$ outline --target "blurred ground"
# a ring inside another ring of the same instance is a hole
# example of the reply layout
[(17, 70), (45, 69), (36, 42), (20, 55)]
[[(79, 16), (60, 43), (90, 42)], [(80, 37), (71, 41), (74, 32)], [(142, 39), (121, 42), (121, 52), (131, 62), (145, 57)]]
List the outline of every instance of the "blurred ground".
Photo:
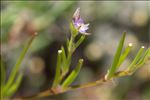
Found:
[[(26, 96), (34, 94), (47, 89), (51, 86), (54, 76), (56, 61), (56, 57), (57, 51), (61, 45), (65, 44), (66, 36), (70, 35), (69, 34), (69, 23), (76, 8), (79, 7), (81, 8), (81, 16), (85, 19), (86, 23), (90, 23), (90, 27), (89, 32), (93, 34), (89, 36), (88, 35), (85, 41), (77, 50), (75, 54), (72, 62), (72, 66), (75, 65), (79, 57), (83, 57), (85, 60), (84, 66), (74, 84), (80, 84), (96, 80), (105, 74), (112, 61), (113, 56), (115, 52), (118, 42), (122, 34), (125, 30), (127, 33), (126, 41), (125, 45), (132, 42), (134, 46), (133, 50), (131, 54), (125, 62), (121, 68), (125, 68), (127, 64), (129, 64), (135, 55), (138, 49), (143, 45), (148, 48), (150, 44), (150, 1), (133, 1), (135, 2), (127, 1), (122, 2), (116, 1), (103, 1), (99, 2), (93, 1), (77, 1), (79, 2), (71, 1), (2, 1), (1, 4), (1, 54), (5, 61), (7, 71), (8, 75), (17, 58), (19, 54), (22, 49), (23, 45), (30, 36), (36, 31), (39, 33), (23, 63), (20, 70), (24, 73), (24, 78), (18, 91), (14, 96), (15, 97)], [(46, 98), (44, 99), (55, 100), (150, 100), (150, 62), (148, 62), (132, 76), (118, 79), (113, 81), (115, 83), (108, 83), (104, 85), (91, 88), (64, 93), (59, 95)]]

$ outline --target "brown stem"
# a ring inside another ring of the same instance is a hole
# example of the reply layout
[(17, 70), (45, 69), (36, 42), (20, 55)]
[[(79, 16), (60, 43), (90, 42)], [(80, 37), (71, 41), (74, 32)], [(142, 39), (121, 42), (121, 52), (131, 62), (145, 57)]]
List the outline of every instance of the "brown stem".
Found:
[(59, 87), (57, 88), (52, 88), (43, 92), (39, 93), (39, 94), (26, 97), (21, 98), (18, 100), (31, 100), (37, 98), (47, 97), (48, 96), (55, 95), (69, 91), (76, 90), (76, 89), (80, 89), (84, 88), (91, 87), (98, 85), (100, 85), (106, 82), (107, 81), (109, 80), (105, 80), (104, 78), (93, 82), (92, 82), (80, 85), (76, 85), (68, 87), (63, 89)]
[(112, 79), (125, 76), (130, 75), (131, 75), (131, 72), (127, 71), (122, 71), (115, 73), (115, 74), (111, 79), (107, 79), (104, 77), (99, 80), (92, 82), (80, 85), (76, 85), (65, 88), (58, 87), (56, 88), (52, 88), (43, 92), (40, 93), (36, 95), (25, 97), (18, 99), (21, 100), (32, 100), (36, 98), (40, 98), (49, 96), (54, 95), (55, 95), (69, 91), (76, 90), (76, 89), (80, 89), (84, 88), (91, 87), (99, 85), (101, 85), (106, 82), (110, 81)]

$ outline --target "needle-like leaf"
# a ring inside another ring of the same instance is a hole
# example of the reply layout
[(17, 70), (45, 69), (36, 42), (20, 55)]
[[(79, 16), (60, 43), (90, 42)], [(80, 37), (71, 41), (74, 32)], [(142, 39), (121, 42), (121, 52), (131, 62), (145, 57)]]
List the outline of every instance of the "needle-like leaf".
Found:
[(148, 57), (146, 56), (150, 56), (150, 55), (148, 55), (150, 52), (150, 48), (148, 48), (145, 52), (143, 56), (137, 64), (138, 65), (140, 65), (144, 63), (144, 60)]
[(65, 88), (66, 87), (70, 85), (75, 79), (80, 71), (81, 68), (83, 63), (83, 59), (80, 59), (78, 62), (77, 66), (75, 68), (71, 73), (66, 79), (63, 83), (62, 86), (63, 87)]
[(37, 34), (38, 33), (34, 33), (32, 37), (30, 39), (25, 46), (18, 59), (10, 74), (10, 76), (7, 83), (6, 84), (4, 88), (4, 91), (7, 91), (9, 89), (13, 82), (16, 76), (20, 66), (25, 56), (25, 54), (26, 54), (34, 39)]
[(123, 46), (126, 34), (126, 32), (124, 32), (122, 37), (119, 43), (116, 53), (114, 57), (113, 62), (110, 69), (109, 70), (107, 76), (108, 79), (111, 78), (111, 77), (115, 72), (117, 69), (118, 62), (120, 58)]
[(16, 80), (12, 85), (7, 91), (7, 92), (4, 94), (8, 97), (14, 94), (17, 90), (22, 80), (23, 76), (24, 75), (20, 74), (19, 75)]
[(132, 43), (129, 43), (129, 44), (125, 49), (121, 56), (120, 57), (117, 67), (119, 68), (120, 66), (126, 58), (128, 55), (132, 47)]
[(61, 58), (62, 50), (58, 50), (57, 63), (55, 76), (53, 84), (53, 87), (57, 87), (59, 85), (61, 73)]
[(82, 43), (85, 38), (85, 35), (82, 35), (78, 41), (77, 41), (75, 45), (75, 49)]
[(67, 66), (66, 64), (67, 60), (65, 50), (63, 46), (61, 47), (62, 53), (62, 65), (61, 70), (62, 68), (62, 73), (65, 73), (67, 69), (66, 65)]
[(135, 70), (142, 66), (144, 63), (146, 59), (148, 59), (149, 56), (150, 58), (150, 48), (148, 48), (145, 52), (144, 54), (138, 62), (132, 69)]
[(129, 64), (128, 70), (132, 70), (135, 64), (136, 65), (137, 64), (141, 57), (143, 52), (144, 52), (144, 46), (142, 46), (138, 52), (136, 56), (130, 65)]

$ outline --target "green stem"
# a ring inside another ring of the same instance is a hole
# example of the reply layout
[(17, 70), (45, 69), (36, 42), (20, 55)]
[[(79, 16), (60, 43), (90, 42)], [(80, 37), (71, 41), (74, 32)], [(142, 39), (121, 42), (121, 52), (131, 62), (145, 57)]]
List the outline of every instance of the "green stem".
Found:
[(72, 51), (73, 44), (74, 38), (71, 34), (71, 37), (69, 43), (68, 49), (68, 53), (71, 53)]
[(64, 70), (63, 75), (64, 76), (65, 76), (69, 69), (69, 67), (71, 63), (71, 59), (73, 52), (74, 39), (75, 37), (74, 38), (71, 34), (71, 36), (68, 47), (67, 50), (68, 48), (67, 53), (67, 58), (66, 56), (67, 60), (66, 63), (64, 67), (65, 72)]

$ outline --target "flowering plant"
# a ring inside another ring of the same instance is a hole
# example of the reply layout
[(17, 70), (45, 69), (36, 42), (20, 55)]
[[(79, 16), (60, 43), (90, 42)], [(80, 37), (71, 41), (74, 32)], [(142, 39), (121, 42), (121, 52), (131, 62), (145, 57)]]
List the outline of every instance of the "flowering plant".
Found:
[[(79, 58), (78, 63), (76, 66), (68, 76), (68, 72), (70, 68), (72, 55), (77, 48), (84, 40), (86, 35), (90, 35), (91, 34), (86, 32), (89, 28), (89, 24), (84, 24), (84, 22), (80, 14), (80, 8), (77, 8), (74, 14), (73, 15), (72, 21), (70, 25), (71, 36), (70, 37), (67, 41), (67, 47), (66, 49), (62, 46), (60, 50), (58, 50), (57, 63), (54, 81), (52, 87), (46, 91), (40, 93), (29, 98), (43, 97), (46, 96), (53, 95), (76, 89), (90, 87), (94, 86), (99, 85), (115, 78), (130, 75), (136, 70), (143, 65), (146, 60), (150, 57), (150, 49), (147, 49), (144, 53), (144, 46), (141, 47), (135, 58), (132, 63), (128, 66), (127, 65), (127, 69), (122, 71), (118, 71), (118, 69), (123, 62), (126, 58), (130, 52), (132, 47), (132, 43), (129, 43), (129, 44), (122, 53), (123, 45), (125, 40), (126, 32), (124, 32), (122, 37), (119, 43), (116, 53), (114, 57), (113, 63), (112, 63), (110, 68), (104, 77), (101, 78), (94, 82), (90, 82), (86, 84), (76, 85), (72, 86), (71, 84), (72, 84), (79, 73), (83, 64), (84, 59), (80, 59)], [(79, 33), (81, 34), (80, 38), (75, 42), (75, 38), (79, 35)]]
[[(147, 61), (150, 56), (150, 48), (149, 48), (145, 51), (143, 46), (140, 48), (137, 54), (131, 64), (127, 66), (125, 70), (121, 71), (118, 71), (118, 69), (130, 52), (132, 47), (132, 43), (128, 43), (130, 44), (123, 50), (122, 51), (125, 39), (126, 33), (127, 32), (124, 32), (121, 38), (111, 66), (108, 70), (108, 71), (105, 76), (101, 78), (94, 82), (90, 82), (86, 84), (76, 85), (72, 86), (71, 84), (73, 83), (75, 79), (78, 75), (80, 71), (84, 61), (82, 58), (78, 60), (78, 62), (75, 68), (69, 73), (70, 68), (71, 64), (72, 56), (75, 51), (81, 44), (84, 40), (86, 36), (91, 34), (86, 31), (89, 29), (89, 24), (85, 24), (80, 14), (80, 8), (77, 8), (77, 9), (73, 15), (72, 21), (70, 25), (71, 36), (67, 39), (66, 48), (63, 47), (65, 46), (61, 46), (60, 50), (58, 50), (57, 58), (57, 62), (54, 80), (51, 88), (45, 91), (35, 95), (33, 96), (20, 98), (23, 99), (28, 99), (39, 98), (51, 95), (53, 95), (57, 94), (76, 89), (89, 87), (99, 85), (106, 82), (119, 77), (130, 75), (143, 65), (145, 61)], [(10, 96), (13, 95), (19, 86), (20, 83), (22, 79), (22, 74), (21, 74), (17, 77), (17, 73), (22, 61), (36, 34), (34, 34), (34, 35), (29, 41), (22, 52), (11, 73), (9, 78), (7, 82), (5, 80), (5, 71), (2, 65), (2, 59), (1, 62), (1, 84), (2, 98), (5, 98)], [(77, 36), (80, 36), (78, 40), (76, 42), (75, 40)], [(16, 76), (17, 80), (15, 82)]]

